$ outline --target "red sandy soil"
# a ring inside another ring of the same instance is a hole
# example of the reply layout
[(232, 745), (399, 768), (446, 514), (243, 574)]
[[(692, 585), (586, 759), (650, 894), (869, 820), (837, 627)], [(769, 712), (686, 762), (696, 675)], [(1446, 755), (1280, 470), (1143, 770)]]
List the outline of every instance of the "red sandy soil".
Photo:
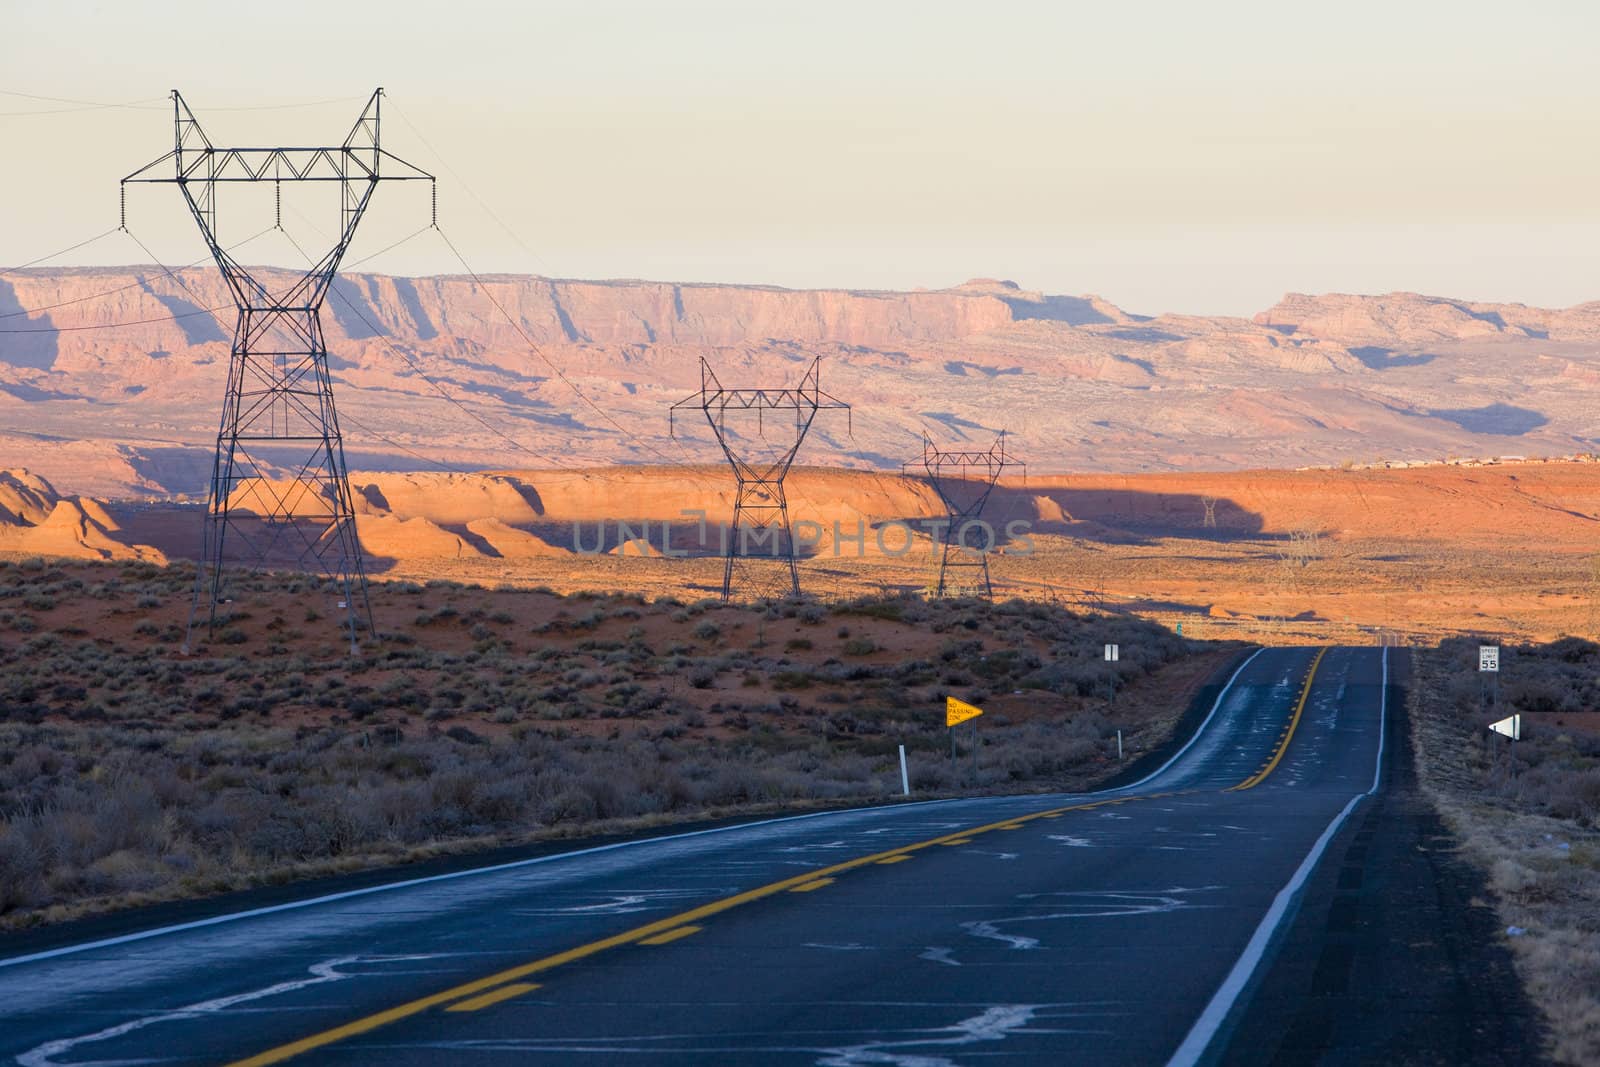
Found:
[[(1100, 607), (1183, 625), (1185, 634), (1276, 641), (1372, 640), (1376, 630), (1415, 635), (1478, 634), (1508, 639), (1596, 633), (1596, 540), (1600, 530), (1600, 464), (1528, 463), (1475, 468), (1052, 476), (1002, 482), (984, 513), (995, 525), (1027, 521), (1034, 551), (1012, 542), (991, 560), (996, 594)], [(361, 527), (377, 578), (444, 578), (568, 590), (603, 589), (698, 597), (721, 591), (715, 526), (701, 550), (691, 509), (703, 509), (714, 523), (731, 511), (731, 478), (719, 468), (627, 468), (553, 472), (509, 471), (461, 475), (353, 474), (362, 510)], [(790, 505), (796, 519), (811, 519), (825, 531), (814, 555), (801, 565), (804, 587), (823, 598), (925, 587), (932, 573), (925, 535), (904, 555), (891, 554), (905, 539), (890, 520), (918, 521), (939, 514), (935, 496), (922, 480), (862, 472), (804, 469), (790, 476)], [(110, 507), (126, 541), (151, 545), (171, 557), (192, 557), (199, 538), (199, 512), (164, 506)], [(614, 553), (619, 519), (660, 547), (663, 520), (673, 523), (673, 545), (689, 559)], [(608, 529), (607, 554), (574, 554), (574, 525), (585, 545), (595, 546), (600, 523)], [(865, 548), (842, 539), (834, 556), (834, 523), (847, 539), (865, 527)], [(1206, 525), (1206, 499), (1213, 500), (1214, 527)], [(890, 555), (879, 548), (874, 526), (883, 531)]]
[(1600, 735), (1600, 711), (1589, 711), (1585, 712), (1521, 712), (1525, 726), (1535, 726)]
[[(17, 656), (64, 656), (61, 667), (4, 682), (29, 691), (30, 721), (145, 724), (252, 722), (226, 706), (242, 698), (279, 728), (315, 728), (354, 722), (420, 736), (454, 722), (482, 736), (504, 736), (526, 727), (600, 739), (659, 733), (723, 740), (744, 736), (782, 706), (782, 729), (808, 737), (842, 728), (835, 718), (864, 715), (868, 734), (875, 708), (889, 706), (930, 726), (942, 722), (943, 702), (951, 687), (981, 700), (993, 726), (1066, 722), (1085, 712), (1104, 712), (1129, 733), (1131, 753), (1160, 743), (1193, 694), (1238, 646), (1190, 647), (1133, 672), (1111, 708), (1101, 687), (1013, 688), (1032, 667), (987, 673), (981, 663), (996, 652), (1093, 673), (1100, 667), (1100, 640), (1139, 641), (1137, 623), (1075, 620), (1041, 608), (1056, 628), (1030, 629), (1023, 615), (938, 605), (922, 619), (898, 618), (903, 604), (889, 604), (887, 613), (844, 606), (772, 617), (739, 604), (651, 602), (637, 596), (562, 595), (525, 589), (391, 581), (374, 583), (371, 599), (378, 639), (362, 638), (360, 656), (351, 658), (335, 587), (284, 575), (234, 577), (217, 626), (208, 629), (202, 612), (188, 652), (182, 646), (192, 601), (192, 568), (40, 562), (0, 570), (0, 649)], [(896, 668), (917, 660), (927, 664), (922, 681), (890, 686)], [(136, 681), (125, 664), (158, 665), (152, 681)], [(621, 681), (655, 700), (615, 699)], [(1105, 639), (1089, 631), (1097, 626), (1122, 628)]]
[[(1122, 611), (1184, 627), (1185, 634), (1276, 641), (1370, 640), (1378, 630), (1417, 635), (1477, 634), (1509, 640), (1596, 634), (1600, 585), (1600, 464), (1528, 463), (1493, 466), (1381, 470), (1048, 476), (1004, 481), (983, 514), (994, 526), (1025, 522), (1031, 546), (1014, 539), (990, 559), (996, 594)], [(567, 590), (595, 589), (696, 598), (721, 592), (717, 523), (731, 513), (731, 478), (721, 469), (625, 467), (572, 471), (499, 471), (467, 475), (363, 473), (352, 475), (370, 570), (377, 579), (441, 579)], [(940, 513), (936, 496), (920, 479), (853, 471), (802, 469), (790, 476), (790, 506), (795, 520), (814, 522), (821, 536), (801, 568), (804, 588), (824, 598), (923, 589), (932, 577), (925, 521)], [(194, 507), (68, 499), (40, 490), (26, 473), (3, 476), (32, 493), (0, 527), (0, 554), (194, 558), (199, 543), (200, 511)], [(710, 523), (702, 546), (695, 514), (704, 510)], [(593, 551), (604, 528), (604, 552), (579, 555), (575, 543)]]

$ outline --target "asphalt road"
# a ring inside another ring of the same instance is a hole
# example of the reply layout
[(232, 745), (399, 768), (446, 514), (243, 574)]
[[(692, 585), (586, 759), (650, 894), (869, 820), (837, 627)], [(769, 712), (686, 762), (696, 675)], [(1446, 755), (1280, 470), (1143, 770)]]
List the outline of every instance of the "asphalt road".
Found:
[(94, 1063), (583, 1064), (785, 1064), (1184, 1063), (1220, 1060), (1294, 918), (1296, 901), (1328, 843), (1381, 783), (1389, 665), (1381, 649), (1268, 649), (1244, 662), (1189, 745), (1144, 782), (1098, 794), (962, 799), (795, 817), (623, 843), (337, 894), (0, 959), (0, 1055), (28, 1067)]

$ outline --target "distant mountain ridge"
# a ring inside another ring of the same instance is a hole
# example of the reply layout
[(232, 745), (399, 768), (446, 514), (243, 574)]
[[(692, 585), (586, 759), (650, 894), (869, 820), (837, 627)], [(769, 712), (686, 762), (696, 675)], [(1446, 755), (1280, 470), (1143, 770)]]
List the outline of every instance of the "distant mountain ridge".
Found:
[[(1372, 459), (1589, 452), (1600, 438), (1592, 393), (1600, 388), (1600, 302), (1553, 310), (1398, 293), (1376, 296), (1291, 294), (1253, 318), (1132, 314), (1098, 297), (1050, 295), (992, 278), (932, 291), (791, 290), (774, 287), (618, 280), (580, 281), (525, 275), (398, 277), (356, 273), (339, 278), (323, 315), (351, 463), (364, 469), (717, 461), (704, 420), (666, 421), (667, 406), (699, 388), (699, 359), (708, 359), (725, 385), (778, 385), (795, 380), (814, 356), (824, 356), (823, 387), (855, 406), (851, 420), (819, 417), (802, 461), (891, 470), (915, 455), (923, 429), (944, 442), (986, 446), (1000, 428), (1016, 434), (1015, 446), (1038, 471), (1124, 471), (1296, 466)], [(0, 275), (0, 466), (27, 466), (71, 492), (113, 496), (204, 494), (233, 316), (226, 289), (212, 269), (179, 271), (180, 285), (155, 266), (27, 270)], [(263, 269), (268, 285), (286, 286), (292, 275)]]
[(1507, 336), (1557, 341), (1592, 342), (1600, 338), (1600, 302), (1591, 302), (1556, 311), (1517, 304), (1475, 303), (1409, 293), (1393, 293), (1379, 296), (1289, 294), (1275, 306), (1255, 316), (1253, 322), (1294, 335), (1315, 336), (1350, 344), (1366, 342), (1400, 346)]

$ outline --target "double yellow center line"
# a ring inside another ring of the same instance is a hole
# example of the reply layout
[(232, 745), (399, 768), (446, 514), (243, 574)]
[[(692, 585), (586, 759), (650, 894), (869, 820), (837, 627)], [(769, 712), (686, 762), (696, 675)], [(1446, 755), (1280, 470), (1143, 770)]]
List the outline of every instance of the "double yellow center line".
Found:
[[(517, 966), (397, 1006), (234, 1062), (227, 1067), (266, 1067), (442, 1006), (453, 1012), (476, 1011), (541, 987), (523, 979), (626, 945), (664, 945), (698, 932), (702, 921), (735, 908), (787, 892), (810, 892), (831, 884), (839, 874), (867, 866), (904, 862), (917, 852), (937, 847), (968, 845), (973, 837), (990, 831), (1015, 830), (1032, 821), (1058, 818), (1067, 813), (1185, 794), (1187, 791), (1152, 793), (1090, 801), (1014, 817), (860, 857), (778, 881)], [(1293, 713), (1267, 763), (1257, 773), (1227, 791), (1250, 789), (1264, 780), (1277, 767), (1301, 717), (1324, 648), (1314, 660)]]
[(1268, 759), (1256, 773), (1225, 791), (1247, 790), (1258, 785), (1274, 772), (1285, 753), (1302, 717), (1317, 670), (1328, 649), (1322, 648), (1317, 654), (1310, 666), (1292, 716), (1281, 732), (1276, 746)]
[[(785, 892), (808, 892), (829, 884), (841, 873), (870, 865), (905, 861), (915, 852), (939, 846), (967, 844), (973, 836), (995, 830), (1015, 828), (1030, 821), (1122, 803), (1130, 799), (1154, 799), (1177, 794), (1155, 793), (1133, 798), (1114, 798), (1077, 804), (1016, 817), (841, 862), (731, 896), (647, 924), (423, 997), (232, 1063), (228, 1067), (264, 1067), (379, 1028), (442, 1005), (452, 1005), (447, 1010), (473, 1011), (538, 987), (521, 980), (615, 948), (633, 944), (664, 944), (698, 931), (699, 922), (732, 909)], [(495, 994), (512, 982), (526, 986), (502, 997)]]

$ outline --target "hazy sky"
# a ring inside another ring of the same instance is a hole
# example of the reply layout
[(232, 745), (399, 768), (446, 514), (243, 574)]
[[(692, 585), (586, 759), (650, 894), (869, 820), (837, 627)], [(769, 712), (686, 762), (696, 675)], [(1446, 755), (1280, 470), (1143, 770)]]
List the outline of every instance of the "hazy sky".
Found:
[[(1576, 2), (1103, 2), (631, 1), (213, 4), (5, 0), (0, 10), (0, 91), (135, 107), (97, 109), (0, 94), (0, 267), (31, 259), (116, 225), (117, 179), (171, 148), (170, 88), (180, 88), (217, 144), (338, 144), (373, 86), (386, 86), (385, 147), (440, 175), (441, 224), (478, 270), (849, 287), (939, 287), (986, 275), (1057, 293), (1098, 293), (1133, 310), (1252, 314), (1288, 291), (1401, 290), (1559, 306), (1600, 298), (1600, 92), (1594, 61), (1600, 5)], [(170, 187), (143, 187), (131, 198), (130, 227), (165, 260), (192, 260), (204, 251)], [(351, 258), (375, 251), (427, 222), (426, 196), (386, 187)], [(422, 274), (460, 269), (436, 236), (426, 234), (368, 263), (369, 269)], [(140, 250), (119, 234), (66, 260), (99, 263), (142, 262)], [(310, 201), (285, 218), (304, 245), (332, 223)], [(224, 203), (224, 240), (259, 229), (243, 198)], [(267, 238), (241, 258), (292, 263), (292, 251)]]

